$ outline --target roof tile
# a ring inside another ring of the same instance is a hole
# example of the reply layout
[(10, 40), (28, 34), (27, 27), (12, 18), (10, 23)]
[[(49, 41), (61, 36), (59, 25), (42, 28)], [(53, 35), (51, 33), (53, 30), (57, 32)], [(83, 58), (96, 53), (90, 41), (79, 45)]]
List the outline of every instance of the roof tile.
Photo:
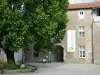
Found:
[(85, 3), (75, 4), (69, 4), (68, 10), (69, 9), (76, 9), (87, 8), (100, 7), (100, 1), (98, 1), (94, 2)]

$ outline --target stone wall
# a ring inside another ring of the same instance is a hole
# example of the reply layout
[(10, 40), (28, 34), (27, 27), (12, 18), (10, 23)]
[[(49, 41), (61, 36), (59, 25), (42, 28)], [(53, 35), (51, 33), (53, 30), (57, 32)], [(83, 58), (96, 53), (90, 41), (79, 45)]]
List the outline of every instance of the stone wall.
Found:
[(100, 64), (100, 22), (95, 22), (93, 27), (94, 27), (93, 31), (94, 31), (93, 43), (94, 55), (94, 61), (96, 64)]
[[(65, 63), (93, 63), (91, 62), (92, 60), (92, 36), (91, 33), (92, 35), (91, 31), (92, 19), (92, 14), (91, 16), (92, 10), (93, 9), (83, 9), (83, 10), (85, 14), (84, 19), (79, 19), (78, 13), (79, 15), (79, 10), (77, 9), (75, 10), (68, 10), (68, 14), (69, 22), (67, 23), (66, 34), (64, 38), (64, 42), (63, 43), (66, 54), (65, 57)], [(76, 44), (75, 42), (76, 45), (75, 52), (67, 52), (67, 31), (70, 30), (75, 30), (75, 38)], [(84, 44), (85, 48), (85, 58), (80, 58), (79, 55), (79, 46), (83, 46)], [(84, 38), (80, 38), (79, 35), (79, 26), (85, 26), (85, 37)]]

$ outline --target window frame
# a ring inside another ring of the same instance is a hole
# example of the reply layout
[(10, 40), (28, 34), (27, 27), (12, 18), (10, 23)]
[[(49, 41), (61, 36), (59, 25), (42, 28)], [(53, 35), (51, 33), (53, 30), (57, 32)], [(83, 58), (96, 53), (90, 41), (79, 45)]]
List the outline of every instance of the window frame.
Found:
[[(79, 58), (85, 58), (86, 54), (85, 53), (85, 46), (79, 46)], [(82, 54), (80, 52), (81, 50)], [(82, 56), (81, 57), (81, 55), (82, 55)]]
[(80, 26), (78, 27), (79, 33), (79, 38), (84, 38), (85, 36), (85, 26)]
[(84, 19), (85, 15), (85, 11), (82, 9), (81, 8), (78, 12), (79, 19)]

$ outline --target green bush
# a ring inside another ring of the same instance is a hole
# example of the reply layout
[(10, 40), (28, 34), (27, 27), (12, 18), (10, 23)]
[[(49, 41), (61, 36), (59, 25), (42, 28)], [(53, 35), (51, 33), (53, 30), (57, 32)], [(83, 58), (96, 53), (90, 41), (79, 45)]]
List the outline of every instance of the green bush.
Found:
[(20, 65), (12, 64), (5, 64), (4, 67), (5, 70), (14, 70), (23, 69), (27, 69), (31, 68), (27, 65), (26, 64), (24, 68), (20, 68)]
[(4, 69), (9, 70), (14, 70), (18, 69), (18, 66), (14, 64), (5, 64), (4, 67)]

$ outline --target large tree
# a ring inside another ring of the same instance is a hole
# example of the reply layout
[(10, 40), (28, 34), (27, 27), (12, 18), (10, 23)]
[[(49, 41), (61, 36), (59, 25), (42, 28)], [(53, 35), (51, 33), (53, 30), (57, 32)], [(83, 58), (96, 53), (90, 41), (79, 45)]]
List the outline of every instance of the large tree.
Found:
[(67, 19), (67, 11), (68, 1), (66, 0), (41, 0), (41, 4), (38, 6), (36, 11), (38, 14), (37, 13), (36, 18), (34, 22), (35, 26), (36, 25), (35, 29), (36, 28), (34, 31), (35, 37), (34, 41), (36, 41), (35, 44), (36, 42), (35, 46), (39, 48), (41, 50), (52, 51), (56, 50), (53, 48), (55, 48), (55, 44), (58, 43), (60, 43), (62, 40), (65, 34), (66, 30), (66, 24), (68, 20)]
[(68, 3), (67, 0), (0, 0), (0, 46), (5, 52), (7, 56), (8, 63), (12, 62), (16, 62), (14, 60), (14, 52), (18, 51), (19, 48), (23, 48), (24, 51), (31, 43), (34, 43), (36, 47), (42, 50), (48, 50), (46, 51), (52, 50), (53, 47), (55, 43), (61, 42), (62, 38), (63, 39), (65, 32), (67, 20), (67, 16), (66, 11)]

